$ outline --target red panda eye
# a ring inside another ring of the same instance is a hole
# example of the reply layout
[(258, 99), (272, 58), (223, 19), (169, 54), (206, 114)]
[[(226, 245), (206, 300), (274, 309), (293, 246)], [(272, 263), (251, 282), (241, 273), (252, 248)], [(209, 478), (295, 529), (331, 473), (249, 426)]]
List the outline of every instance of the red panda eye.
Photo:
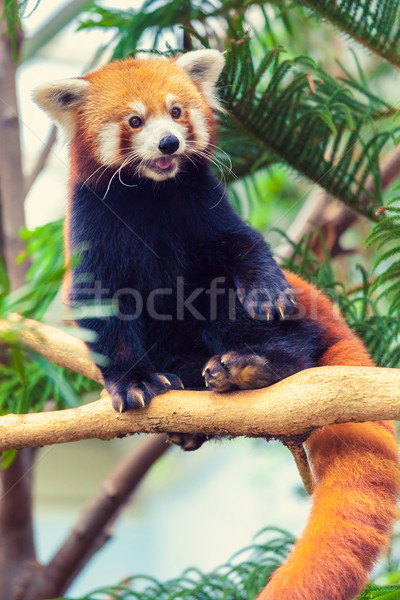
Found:
[(133, 128), (137, 128), (141, 127), (142, 123), (143, 123), (141, 118), (137, 116), (134, 116), (129, 119), (129, 125)]
[(174, 119), (178, 119), (181, 115), (181, 109), (177, 107), (173, 107), (171, 111), (171, 115)]

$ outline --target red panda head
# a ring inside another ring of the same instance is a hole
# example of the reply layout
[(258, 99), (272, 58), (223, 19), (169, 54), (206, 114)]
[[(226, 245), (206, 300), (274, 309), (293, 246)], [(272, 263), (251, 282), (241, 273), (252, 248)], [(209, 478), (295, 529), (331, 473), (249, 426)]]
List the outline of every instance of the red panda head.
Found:
[(34, 92), (34, 100), (60, 125), (67, 137), (71, 139), (72, 151), (83, 157), (88, 154), (100, 166), (108, 167), (114, 170), (123, 169), (129, 170), (137, 176), (160, 181), (173, 177), (183, 168), (186, 161), (208, 156), (214, 137), (215, 122), (214, 111), (219, 108), (214, 86), (225, 63), (222, 54), (215, 50), (200, 50), (187, 53), (176, 59), (167, 59), (158, 57), (132, 58), (113, 62), (81, 78), (52, 82), (37, 87)]

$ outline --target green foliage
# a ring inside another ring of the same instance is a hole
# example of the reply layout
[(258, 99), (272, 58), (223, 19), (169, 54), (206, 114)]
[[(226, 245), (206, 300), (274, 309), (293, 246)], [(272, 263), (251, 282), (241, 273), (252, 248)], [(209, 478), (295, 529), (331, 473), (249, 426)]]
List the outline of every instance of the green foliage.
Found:
[(224, 0), (223, 4), (214, 0), (201, 1), (183, 0), (170, 0), (162, 4), (157, 0), (146, 0), (140, 10), (133, 9), (124, 11), (105, 8), (94, 1), (88, 9), (89, 14), (81, 23), (79, 29), (96, 28), (115, 29), (115, 36), (111, 42), (113, 49), (113, 58), (122, 58), (128, 56), (138, 47), (144, 32), (152, 34), (151, 44), (155, 49), (162, 34), (172, 31), (179, 36), (179, 28), (181, 32), (181, 47), (183, 47), (183, 27), (189, 27), (196, 31), (201, 31), (200, 25), (211, 19), (221, 18), (225, 22), (230, 11), (237, 11), (242, 14), (250, 5), (264, 5), (264, 0)]
[[(33, 353), (22, 349), (18, 342), (18, 332), (21, 327), (20, 323), (9, 320), (9, 329), (0, 333), (0, 341), (6, 342), (10, 348), (8, 352), (3, 351), (0, 364), (0, 414), (11, 412), (19, 414), (28, 412), (29, 410), (40, 411), (50, 399), (58, 405), (62, 403), (68, 407), (80, 405), (82, 394), (95, 389), (100, 389), (99, 385), (82, 376), (56, 366)], [(31, 265), (28, 271), (26, 285), (10, 295), (5, 265), (0, 263), (0, 318), (7, 319), (10, 312), (16, 312), (24, 316), (41, 320), (58, 293), (64, 273), (64, 260), (62, 246), (62, 232), (63, 224), (61, 220), (38, 228), (33, 231), (24, 230), (22, 236), (26, 244), (26, 249), (20, 260), (31, 260)], [(76, 334), (76, 329), (70, 331)]]
[[(137, 576), (127, 579), (123, 584), (99, 589), (79, 599), (80, 600), (152, 600), (254, 600), (274, 570), (282, 563), (292, 546), (294, 539), (287, 532), (274, 528), (268, 528), (257, 534), (256, 543), (234, 555), (228, 563), (207, 574), (193, 568), (185, 571), (182, 576), (162, 583), (152, 578), (144, 576)], [(400, 600), (400, 586), (379, 586), (371, 584), (363, 592), (358, 600), (369, 600), (377, 598), (384, 600)], [(69, 600), (65, 598), (57, 600)]]
[(62, 404), (69, 408), (77, 407), (81, 402), (81, 395), (101, 387), (82, 376), (56, 366), (32, 353), (26, 352), (16, 345), (11, 352), (6, 365), (0, 364), (0, 377), (2, 384), (0, 390), (0, 414), (12, 413), (17, 414), (23, 414), (31, 411), (40, 412), (49, 401), (54, 402), (56, 407)]
[(299, 193), (299, 184), (288, 178), (286, 169), (281, 165), (277, 165), (267, 170), (259, 170), (251, 176), (241, 177), (231, 183), (228, 190), (230, 201), (238, 213), (254, 227), (260, 231), (265, 230), (271, 222), (280, 221), (286, 216), (284, 212), (291, 213), (293, 200)]
[[(222, 125), (220, 137), (223, 150), (228, 153), (234, 164), (233, 170), (240, 176), (279, 161), (286, 163), (356, 210), (375, 220), (375, 210), (381, 203), (381, 187), (379, 165), (379, 157), (383, 148), (397, 130), (392, 127), (386, 129), (377, 127), (373, 120), (382, 112), (385, 103), (366, 94), (357, 100), (351, 92), (352, 81), (346, 86), (343, 81), (336, 80), (322, 70), (317, 68), (311, 60), (303, 56), (292, 59), (282, 59), (282, 49), (276, 48), (266, 53), (260, 62), (255, 66), (250, 40), (245, 38), (232, 44), (227, 54), (227, 63), (220, 82), (221, 96), (229, 111), (230, 120)], [(371, 191), (366, 184), (368, 175), (373, 178), (374, 184)], [(364, 202), (359, 201), (361, 196), (365, 198)], [(241, 145), (244, 137), (246, 146)]]
[(400, 586), (379, 586), (372, 584), (370, 584), (359, 597), (359, 600), (371, 600), (379, 598), (383, 600), (400, 600)]
[(375, 2), (368, 0), (348, 0), (344, 2), (340, 0), (304, 0), (304, 4), (311, 8), (318, 16), (328, 19), (340, 29), (346, 32), (352, 37), (393, 63), (400, 65), (400, 0), (379, 0)]
[[(388, 311), (386, 304), (379, 301), (379, 295), (373, 293), (372, 286), (368, 278), (368, 274), (362, 267), (358, 266), (360, 285), (356, 286), (349, 290), (337, 279), (329, 252), (325, 249), (323, 262), (310, 249), (310, 245), (313, 234), (308, 234), (299, 243), (294, 244), (285, 236), (286, 240), (293, 246), (293, 252), (290, 258), (285, 261), (284, 267), (297, 273), (315, 285), (335, 302), (351, 328), (362, 338), (375, 361), (378, 366), (395, 367), (400, 367), (400, 319), (399, 311)], [(324, 242), (322, 234), (320, 234), (321, 244), (324, 248)]]
[(33, 232), (25, 229), (21, 232), (21, 236), (26, 245), (25, 250), (19, 257), (19, 262), (27, 260), (31, 262), (26, 278), (26, 285), (7, 298), (8, 310), (15, 310), (11, 303), (18, 303), (18, 312), (27, 317), (34, 317), (40, 321), (43, 316), (59, 291), (65, 271), (63, 245), (63, 220), (58, 220), (37, 228)]
[[(399, 244), (400, 236), (400, 196), (397, 196), (390, 200), (384, 208), (384, 218), (378, 223), (374, 227), (367, 240), (367, 244), (372, 245), (376, 245), (378, 250), (383, 251), (376, 260), (373, 267), (373, 272), (381, 271), (377, 275), (371, 286), (372, 291), (378, 290), (380, 297), (385, 297), (391, 300), (388, 311), (390, 313), (400, 314), (400, 248)], [(400, 189), (399, 185), (394, 189)]]
[(1, 17), (7, 24), (7, 32), (10, 37), (13, 60), (17, 63), (18, 57), (18, 45), (17, 32), (20, 27), (20, 12), (24, 4), (26, 4), (28, 0), (23, 1), (20, 4), (14, 0), (5, 0)]
[(294, 540), (290, 534), (275, 528), (268, 528), (259, 533), (256, 539), (257, 543), (240, 551), (227, 563), (209, 574), (205, 574), (195, 568), (189, 569), (183, 573), (181, 577), (162, 583), (148, 577), (137, 576), (131, 578), (122, 585), (102, 588), (78, 600), (108, 600), (109, 598), (147, 600), (252, 600), (265, 585), (267, 579), (270, 575), (284, 559), (293, 544)]

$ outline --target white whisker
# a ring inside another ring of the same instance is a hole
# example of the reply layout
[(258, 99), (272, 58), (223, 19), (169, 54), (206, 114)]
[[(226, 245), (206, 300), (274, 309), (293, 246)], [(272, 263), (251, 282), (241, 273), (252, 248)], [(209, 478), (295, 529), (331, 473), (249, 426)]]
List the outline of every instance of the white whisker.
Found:
[(221, 161), (215, 157), (212, 153), (207, 151), (208, 150), (202, 151), (198, 150), (192, 142), (187, 142), (188, 147), (190, 152), (211, 161), (215, 166), (220, 165), (220, 167), (226, 170), (233, 178), (237, 177), (231, 168), (232, 164), (228, 155), (224, 151), (220, 149), (226, 155), (230, 162), (230, 168)]

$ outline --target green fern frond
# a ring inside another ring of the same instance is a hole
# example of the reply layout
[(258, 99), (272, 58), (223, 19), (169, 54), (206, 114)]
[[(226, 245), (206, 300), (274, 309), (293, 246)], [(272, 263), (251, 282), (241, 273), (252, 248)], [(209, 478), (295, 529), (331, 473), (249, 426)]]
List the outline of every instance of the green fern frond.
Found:
[[(221, 145), (233, 160), (235, 170), (237, 160), (240, 174), (255, 172), (255, 168), (279, 161), (286, 163), (368, 218), (376, 220), (375, 211), (382, 202), (379, 163), (379, 158), (383, 148), (399, 129), (379, 129), (373, 122), (373, 118), (382, 108), (382, 102), (372, 102), (371, 97), (358, 100), (342, 82), (334, 79), (320, 69), (312, 69), (313, 65), (302, 56), (291, 60), (281, 58), (282, 48), (277, 48), (267, 52), (256, 68), (253, 61), (250, 40), (245, 38), (232, 44), (227, 54), (227, 64), (220, 81), (220, 94), (230, 113), (230, 121), (222, 121), (220, 136)], [(368, 176), (373, 178), (373, 189), (366, 185)], [(246, 147), (242, 149), (240, 142), (246, 139)], [(261, 161), (254, 160), (256, 154)]]
[[(271, 574), (285, 559), (294, 541), (292, 537), (284, 531), (273, 528), (268, 528), (257, 536), (268, 534), (271, 539), (267, 539), (263, 544), (259, 542), (239, 552), (225, 565), (208, 574), (203, 573), (197, 569), (188, 569), (178, 578), (162, 583), (149, 576), (138, 576), (130, 578), (120, 585), (116, 585), (99, 589), (78, 600), (107, 600), (111, 598), (118, 600), (254, 600)], [(371, 583), (364, 591), (358, 600), (371, 600), (377, 598), (384, 600), (399, 600), (399, 594), (400, 586), (378, 586)]]
[(372, 269), (372, 273), (378, 273), (371, 285), (371, 292), (378, 292), (379, 296), (390, 300), (390, 305), (388, 311), (391, 314), (399, 314), (400, 310), (400, 250), (399, 246), (400, 234), (400, 196), (396, 196), (388, 202), (384, 212), (385, 217), (374, 226), (366, 241), (368, 246), (375, 245), (379, 251), (383, 249), (375, 261)]
[(328, 20), (341, 30), (347, 33), (353, 38), (396, 65), (400, 65), (400, 0), (378, 0), (373, 2), (369, 0), (328, 0), (301, 0), (303, 4), (312, 9), (318, 16)]
[(130, 578), (125, 584), (100, 589), (79, 600), (104, 600), (111, 598), (124, 600), (253, 600), (259, 592), (263, 588), (268, 577), (284, 560), (294, 541), (288, 533), (275, 528), (267, 528), (257, 536), (257, 543), (240, 551), (225, 565), (208, 574), (203, 573), (197, 569), (189, 569), (184, 572), (181, 577), (162, 583), (152, 578), (140, 576)]
[(103, 7), (95, 2), (89, 7), (89, 16), (81, 22), (79, 29), (92, 28), (115, 28), (117, 35), (113, 54), (113, 58), (122, 58), (128, 56), (138, 45), (144, 31), (151, 32), (153, 36), (153, 48), (157, 45), (158, 39), (163, 32), (172, 30), (176, 32), (178, 27), (189, 27), (197, 32), (197, 25), (203, 23), (211, 18), (217, 19), (222, 16), (225, 22), (230, 11), (235, 11), (240, 20), (248, 7), (252, 5), (264, 5), (264, 0), (226, 0), (222, 3), (214, 0), (201, 1), (183, 0), (170, 0), (162, 4), (154, 0), (147, 0), (139, 10), (129, 10), (123, 11), (116, 9), (108, 9)]
[(324, 251), (324, 256), (322, 261), (310, 250), (310, 246), (314, 231), (295, 244), (282, 234), (284, 238), (292, 245), (293, 251), (290, 257), (286, 259), (283, 266), (288, 269), (299, 274), (312, 283), (337, 303), (340, 310), (349, 325), (363, 340), (377, 365), (396, 368), (400, 366), (400, 321), (399, 317), (400, 303), (399, 299), (396, 310), (389, 310), (379, 302), (379, 294), (372, 294), (372, 285), (367, 271), (359, 266), (358, 270), (361, 277), (361, 285), (348, 292), (342, 283), (337, 281), (332, 264), (332, 259), (328, 251), (325, 247), (322, 232), (319, 233), (321, 246)]

